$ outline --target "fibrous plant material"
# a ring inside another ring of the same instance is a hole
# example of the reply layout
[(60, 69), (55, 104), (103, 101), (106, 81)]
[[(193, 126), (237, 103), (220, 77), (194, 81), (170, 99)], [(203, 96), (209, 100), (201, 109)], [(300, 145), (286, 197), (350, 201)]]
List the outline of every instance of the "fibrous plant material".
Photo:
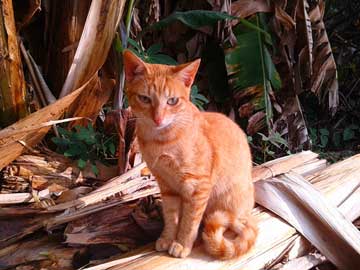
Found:
[[(102, 107), (108, 99), (115, 85), (115, 81), (111, 78), (107, 78), (105, 73), (102, 79), (98, 76), (98, 72), (105, 62), (114, 38), (116, 30), (122, 16), (125, 4), (125, 1), (105, 0), (94, 0), (91, 4), (82, 34), (74, 58), (73, 62), (70, 68), (64, 84), (60, 93), (60, 97), (67, 95), (85, 82), (92, 78), (92, 80), (84, 94), (80, 96), (78, 104), (69, 108), (68, 112), (72, 115), (89, 117), (94, 120)], [(71, 123), (73, 127), (78, 124), (87, 124), (83, 121)]]
[(44, 64), (44, 74), (50, 83), (51, 88), (55, 96), (58, 97), (66, 78), (74, 57), (85, 23), (91, 3), (91, 0), (64, 0), (60, 1), (47, 1), (44, 6), (47, 25), (44, 39), (45, 41), (46, 54)]
[[(88, 270), (114, 269), (120, 269), (125, 270), (146, 268), (161, 269), (188, 267), (192, 269), (238, 269), (244, 267), (247, 269), (262, 269), (286, 250), (291, 243), (298, 237), (295, 229), (281, 219), (269, 213), (259, 206), (253, 211), (259, 220), (259, 236), (254, 249), (244, 256), (236, 260), (226, 261), (215, 261), (203, 252), (201, 245), (196, 246), (189, 258), (180, 260), (172, 258), (163, 253), (149, 253), (152, 249), (152, 247), (143, 250), (138, 254), (122, 259), (106, 264), (88, 268)], [(358, 210), (355, 215), (350, 210), (349, 206), (345, 207), (340, 206), (349, 202), (356, 203), (359, 199), (359, 180), (358, 175), (360, 168), (359, 162), (360, 156), (358, 155), (320, 171), (313, 175), (308, 175), (308, 180), (329, 200), (333, 202), (344, 216), (352, 219), (360, 214)], [(331, 242), (327, 242), (327, 247), (334, 244)], [(349, 245), (352, 242), (348, 240), (345, 242)], [(354, 259), (353, 264), (357, 263)], [(273, 181), (270, 177), (269, 181)], [(306, 222), (305, 218), (302, 222)], [(277, 207), (280, 209), (281, 205)], [(268, 197), (269, 200), (273, 199)]]
[(15, 25), (14, 15), (12, 1), (10, 0), (5, 0), (0, 3), (0, 56), (1, 54), (0, 63), (0, 127), (5, 127), (28, 115), (27, 106), (25, 102), (26, 88), (22, 66)]
[[(48, 126), (40, 125), (53, 120), (59, 119), (61, 117), (68, 106), (74, 102), (86, 85), (85, 85), (73, 93), (42, 109), (15, 123), (7, 128), (0, 131), (0, 169), (4, 168), (8, 164), (15, 159), (26, 149), (35, 145), (41, 141), (51, 127), (53, 123), (50, 122)], [(16, 130), (24, 130), (21, 132), (14, 134)], [(34, 130), (28, 130), (34, 127)]]

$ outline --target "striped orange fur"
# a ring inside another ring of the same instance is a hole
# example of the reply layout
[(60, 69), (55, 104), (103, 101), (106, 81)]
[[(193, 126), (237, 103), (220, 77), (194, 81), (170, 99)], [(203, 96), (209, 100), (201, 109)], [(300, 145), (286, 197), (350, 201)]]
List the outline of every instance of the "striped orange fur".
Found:
[[(198, 233), (200, 222), (204, 222), (203, 240), (208, 253), (219, 259), (229, 259), (246, 253), (254, 244), (257, 234), (257, 226), (251, 215), (251, 211), (254, 205), (254, 189), (251, 177), (251, 155), (246, 136), (238, 126), (225, 116), (218, 113), (201, 112), (189, 101), (190, 89), (201, 60), (175, 66), (145, 63), (127, 49), (123, 55), (126, 79), (126, 90), (130, 106), (137, 119), (136, 130), (141, 151), (148, 166), (157, 179), (162, 196), (163, 204), (164, 230), (155, 245), (158, 251), (168, 251), (173, 257), (185, 257), (189, 255)], [(233, 231), (237, 237), (229, 238), (224, 235), (227, 230)]]

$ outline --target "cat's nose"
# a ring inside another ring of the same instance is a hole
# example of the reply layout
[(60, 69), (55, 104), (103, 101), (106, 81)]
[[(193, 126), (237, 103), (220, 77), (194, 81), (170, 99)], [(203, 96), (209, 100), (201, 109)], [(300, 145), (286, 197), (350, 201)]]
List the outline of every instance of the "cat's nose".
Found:
[(153, 120), (156, 126), (160, 126), (162, 124), (163, 120), (161, 117), (154, 117), (154, 119)]

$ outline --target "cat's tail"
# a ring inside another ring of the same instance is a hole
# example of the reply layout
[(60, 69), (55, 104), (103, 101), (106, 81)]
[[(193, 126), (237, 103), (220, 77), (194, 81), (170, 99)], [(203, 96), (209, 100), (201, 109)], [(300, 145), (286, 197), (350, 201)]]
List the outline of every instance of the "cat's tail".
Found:
[[(246, 219), (236, 218), (230, 213), (223, 211), (216, 211), (207, 217), (204, 223), (204, 230), (202, 236), (205, 248), (208, 253), (218, 259), (225, 260), (240, 256), (247, 252), (254, 244), (258, 233), (257, 224), (252, 216), (247, 217)], [(235, 238), (231, 239), (224, 236), (224, 232), (228, 229), (236, 233)]]

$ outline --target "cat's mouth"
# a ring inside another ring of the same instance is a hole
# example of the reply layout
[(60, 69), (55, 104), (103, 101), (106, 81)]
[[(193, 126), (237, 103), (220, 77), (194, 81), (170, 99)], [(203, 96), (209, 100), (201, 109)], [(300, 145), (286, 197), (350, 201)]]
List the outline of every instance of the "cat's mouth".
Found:
[(164, 122), (159, 125), (154, 124), (154, 128), (157, 130), (160, 130), (164, 129), (168, 127), (172, 124), (172, 121), (167, 121), (165, 122)]

